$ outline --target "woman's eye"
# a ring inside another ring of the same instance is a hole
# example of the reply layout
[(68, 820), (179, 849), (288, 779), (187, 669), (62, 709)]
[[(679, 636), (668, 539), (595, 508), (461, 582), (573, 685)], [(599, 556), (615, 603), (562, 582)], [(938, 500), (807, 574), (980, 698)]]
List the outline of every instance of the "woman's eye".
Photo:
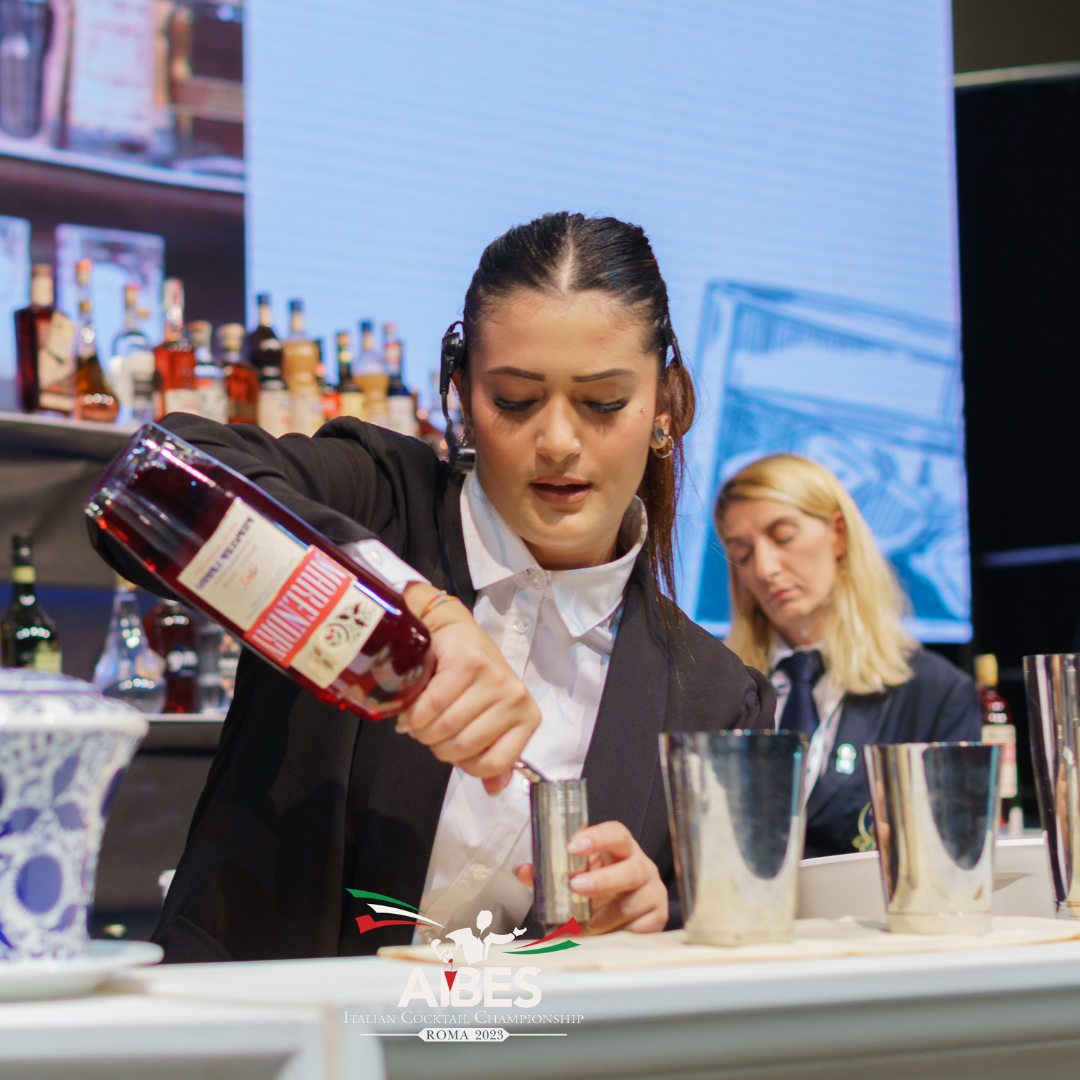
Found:
[(495, 407), (502, 411), (511, 412), (520, 412), (526, 410), (536, 403), (537, 399), (515, 400), (511, 400), (496, 396), (492, 399)]
[(738, 567), (745, 566), (749, 560), (751, 553), (751, 548), (729, 548), (727, 552), (729, 560)]
[(588, 401), (584, 403), (591, 409), (596, 412), (603, 413), (612, 413), (622, 409), (628, 404), (628, 399), (620, 399), (615, 401), (605, 402)]

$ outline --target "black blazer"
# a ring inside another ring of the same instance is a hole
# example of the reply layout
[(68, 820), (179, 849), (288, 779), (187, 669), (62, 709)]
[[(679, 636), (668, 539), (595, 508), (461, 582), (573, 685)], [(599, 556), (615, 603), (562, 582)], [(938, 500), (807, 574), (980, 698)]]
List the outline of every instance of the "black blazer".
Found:
[[(871, 799), (862, 750), (866, 744), (942, 741), (981, 741), (981, 710), (973, 679), (936, 653), (917, 649), (910, 658), (914, 678), (882, 694), (862, 696), (849, 695), (845, 698), (832, 751), (808, 800), (805, 858), (852, 852), (858, 832), (858, 815)], [(852, 772), (837, 772), (838, 748), (849, 743), (857, 752)]]
[[(326, 705), (246, 650), (239, 666), (234, 700), (154, 937), (171, 962), (295, 958), (364, 954), (411, 939), (412, 927), (388, 927), (359, 934), (355, 921), (367, 908), (347, 895), (346, 887), (371, 890), (418, 906), (451, 767), (416, 741), (395, 734), (393, 723), (368, 721)], [(633, 571), (583, 774), (588, 781), (591, 821), (622, 820), (655, 864), (671, 890), (674, 878), (656, 736), (662, 731), (771, 728), (776, 698), (769, 682), (670, 604), (668, 633), (643, 553)], [(175, 413), (163, 425), (254, 481), (339, 545), (374, 536), (436, 584), (474, 605), (460, 519), (461, 478), (421, 442), (351, 419), (332, 420), (316, 437), (288, 436), (275, 440), (252, 424), (226, 426)], [(122, 573), (155, 592), (163, 588), (97, 529), (90, 532), (102, 555)]]

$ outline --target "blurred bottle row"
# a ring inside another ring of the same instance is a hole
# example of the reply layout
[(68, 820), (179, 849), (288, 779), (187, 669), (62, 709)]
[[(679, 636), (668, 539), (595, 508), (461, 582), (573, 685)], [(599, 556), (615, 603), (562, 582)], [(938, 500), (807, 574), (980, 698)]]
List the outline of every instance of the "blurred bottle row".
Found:
[(207, 0), (0, 0), (0, 145), (17, 152), (21, 143), (199, 172), (238, 176), (243, 172), (243, 85), (242, 4)]
[[(106, 642), (94, 672), (93, 683), (106, 696), (122, 699), (145, 713), (225, 713), (231, 701), (242, 644), (215, 623), (172, 600), (161, 600), (142, 616), (133, 584), (117, 577)], [(0, 624), (0, 661), (4, 667), (24, 667), (60, 674), (63, 653), (55, 624), (38, 603), (31, 537), (16, 534), (12, 541), (13, 569), (13, 596), (11, 605)]]
[(289, 301), (290, 331), (282, 340), (274, 329), (269, 295), (258, 295), (258, 323), (248, 334), (240, 323), (223, 324), (216, 331), (205, 320), (185, 324), (183, 284), (176, 278), (165, 279), (162, 287), (163, 341), (154, 346), (140, 327), (147, 315), (140, 306), (139, 286), (124, 286), (124, 322), (104, 363), (100, 357), (91, 298), (92, 260), (83, 258), (76, 263), (77, 321), (55, 308), (53, 269), (45, 263), (32, 267), (30, 305), (15, 312), (18, 396), (22, 410), (90, 421), (125, 424), (152, 422), (171, 412), (189, 412), (223, 423), (256, 423), (276, 437), (292, 432), (313, 435), (325, 421), (341, 416), (355, 417), (441, 446), (442, 437), (403, 380), (404, 349), (393, 322), (383, 323), (380, 346), (373, 321), (360, 321), (357, 348), (349, 331), (336, 333), (332, 362), (326, 363), (322, 341), (307, 337), (302, 300)]

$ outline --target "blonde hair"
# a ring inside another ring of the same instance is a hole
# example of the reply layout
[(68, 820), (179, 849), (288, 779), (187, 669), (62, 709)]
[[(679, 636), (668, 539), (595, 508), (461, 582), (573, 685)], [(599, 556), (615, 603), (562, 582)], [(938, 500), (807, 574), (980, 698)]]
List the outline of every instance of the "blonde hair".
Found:
[[(918, 645), (906, 632), (900, 620), (907, 602), (893, 569), (880, 551), (863, 516), (836, 476), (822, 465), (796, 454), (774, 454), (749, 464), (723, 484), (715, 502), (715, 523), (721, 538), (724, 513), (735, 501), (767, 499), (790, 506), (830, 524), (838, 510), (846, 527), (847, 549), (837, 562), (838, 578), (825, 619), (822, 647), (823, 660), (834, 684), (843, 692), (860, 695), (883, 692), (888, 687), (899, 685), (913, 677), (907, 658)], [(767, 671), (771, 632), (770, 622), (752, 594), (741, 586), (734, 565), (728, 562), (733, 624), (726, 643), (746, 664)]]

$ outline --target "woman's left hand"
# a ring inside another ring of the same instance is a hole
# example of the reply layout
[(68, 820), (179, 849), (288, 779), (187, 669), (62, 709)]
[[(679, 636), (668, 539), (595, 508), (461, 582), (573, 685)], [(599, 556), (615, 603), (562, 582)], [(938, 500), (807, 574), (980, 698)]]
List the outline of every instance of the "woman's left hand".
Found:
[[(582, 928), (584, 934), (601, 934), (623, 929), (640, 933), (663, 931), (669, 918), (667, 890), (655, 865), (642, 850), (625, 825), (616, 821), (609, 821), (580, 830), (567, 845), (571, 854), (589, 854), (589, 869), (570, 878), (571, 889), (592, 899), (592, 915), (589, 926)], [(529, 886), (533, 883), (532, 865), (523, 863), (515, 872), (520, 881)]]

